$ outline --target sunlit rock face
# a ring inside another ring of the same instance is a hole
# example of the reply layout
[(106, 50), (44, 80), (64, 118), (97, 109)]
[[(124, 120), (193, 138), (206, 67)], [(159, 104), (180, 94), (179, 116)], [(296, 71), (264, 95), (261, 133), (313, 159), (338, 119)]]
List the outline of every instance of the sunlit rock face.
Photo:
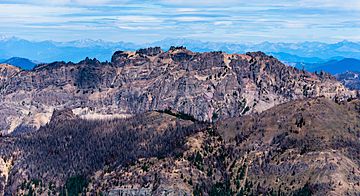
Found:
[(292, 67), (286, 66), (276, 59), (261, 52), (242, 54), (228, 54), (221, 52), (197, 53), (190, 51), (183, 47), (172, 47), (166, 52), (160, 48), (156, 47), (130, 52), (119, 51), (114, 53), (111, 62), (100, 62), (95, 59), (86, 59), (78, 63), (57, 62), (39, 65), (31, 71), (2, 71), (7, 69), (1, 64), (0, 101), (1, 115), (0, 128), (3, 133), (10, 133), (17, 129), (35, 130), (49, 121), (54, 110), (71, 109), (81, 117), (91, 118), (100, 117), (104, 118), (121, 117), (127, 117), (148, 111), (170, 109), (174, 111), (187, 114), (200, 121), (214, 121), (231, 117), (235, 117), (250, 113), (263, 111), (281, 103), (296, 99), (311, 97), (324, 96), (331, 99), (347, 98), (356, 95), (331, 77), (326, 77), (298, 70)]

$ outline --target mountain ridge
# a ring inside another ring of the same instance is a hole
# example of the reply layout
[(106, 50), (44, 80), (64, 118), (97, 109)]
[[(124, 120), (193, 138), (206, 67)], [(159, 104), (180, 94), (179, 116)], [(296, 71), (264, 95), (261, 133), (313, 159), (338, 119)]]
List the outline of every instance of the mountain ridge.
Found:
[(355, 194), (360, 191), (358, 164), (360, 164), (358, 146), (360, 105), (358, 92), (349, 90), (333, 76), (324, 72), (312, 73), (286, 65), (277, 59), (262, 52), (249, 52), (245, 54), (229, 54), (222, 52), (194, 52), (182, 46), (173, 47), (165, 51), (159, 47), (144, 48), (133, 51), (115, 51), (109, 63), (87, 58), (78, 63), (55, 62), (48, 64), (40, 64), (31, 70), (22, 70), (14, 66), (4, 64), (0, 65), (0, 128), (2, 135), (0, 139), (0, 194), (76, 195), (80, 194), (101, 195), (162, 195), (166, 194), (197, 195), (308, 195)]
[(261, 52), (257, 52), (242, 54), (227, 54), (223, 52), (213, 52), (199, 53), (188, 50), (184, 47), (172, 47), (166, 52), (156, 47), (129, 52), (119, 51), (112, 56), (112, 62), (101, 62), (95, 59), (86, 59), (77, 63), (56, 62), (49, 64), (42, 64), (29, 71), (20, 71), (13, 77), (7, 78), (0, 88), (1, 104), (4, 120), (0, 127), (4, 133), (10, 133), (16, 129), (28, 129), (32, 127), (36, 129), (48, 122), (54, 109), (71, 108), (78, 114), (88, 118), (97, 117), (106, 118), (110, 116), (125, 117), (153, 110), (165, 110), (169, 109), (189, 115), (200, 121), (214, 121), (228, 117), (243, 115), (249, 112), (261, 112), (278, 104), (291, 100), (308, 97), (323, 96), (333, 99), (346, 99), (352, 97), (356, 97), (356, 93), (348, 90), (332, 76), (323, 73), (315, 74), (299, 70), (283, 64), (276, 59)]
[(25, 70), (30, 70), (34, 68), (37, 64), (40, 64), (37, 62), (35, 62), (31, 60), (25, 58), (17, 57), (13, 57), (8, 59), (0, 61), (0, 63), (13, 65)]
[(309, 71), (313, 72), (318, 71), (316, 72), (324, 71), (333, 74), (333, 75), (343, 73), (349, 71), (360, 71), (360, 60), (352, 58), (345, 58), (343, 59), (334, 59), (326, 62), (314, 63), (299, 63), (295, 66), (299, 68), (299, 69), (303, 68)]
[[(221, 50), (228, 53), (245, 53), (251, 51), (263, 51), (270, 54), (275, 54), (276, 57), (283, 61), (288, 61), (288, 56), (294, 55), (302, 57), (306, 60), (315, 60), (324, 59), (324, 61), (340, 56), (343, 58), (356, 58), (360, 59), (360, 43), (356, 42), (343, 41), (336, 43), (307, 42), (295, 43), (275, 43), (265, 42), (253, 44), (245, 43), (211, 42), (205, 42), (197, 40), (187, 39), (165, 39), (160, 41), (156, 41), (152, 43), (140, 44), (125, 42), (113, 42), (101, 40), (78, 40), (65, 42), (47, 41), (30, 41), (19, 38), (9, 38), (0, 40), (0, 58), (10, 58), (14, 56), (18, 56), (38, 61), (47, 63), (55, 61), (70, 61), (77, 62), (86, 57), (96, 58), (102, 61), (110, 60), (112, 53), (118, 50), (135, 50), (139, 48), (144, 48), (150, 46), (154, 47), (159, 46), (163, 48), (168, 48), (173, 45), (183, 45), (192, 50), (198, 52), (204, 52), (217, 51)], [(288, 55), (276, 55), (282, 53), (288, 53)], [(349, 49), (344, 50), (345, 46)]]

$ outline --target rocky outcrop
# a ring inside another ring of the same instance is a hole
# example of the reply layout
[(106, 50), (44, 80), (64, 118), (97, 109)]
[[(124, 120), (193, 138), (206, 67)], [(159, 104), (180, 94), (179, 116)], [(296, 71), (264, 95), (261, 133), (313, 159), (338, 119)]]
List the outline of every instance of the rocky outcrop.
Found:
[(163, 52), (161, 48), (159, 47), (149, 47), (151, 48), (141, 49), (137, 50), (136, 53), (137, 54), (145, 56), (155, 56)]
[(18, 73), (22, 70), (21, 69), (17, 67), (7, 64), (0, 64), (0, 90), (5, 87), (2, 86), (7, 82), (8, 78), (9, 79), (13, 77)]
[(77, 117), (73, 112), (71, 109), (65, 109), (63, 110), (54, 110), (54, 111), (51, 118), (50, 122), (53, 123), (59, 123), (69, 121), (78, 119), (77, 118)]
[(192, 116), (199, 121), (214, 121), (231, 117), (241, 116), (248, 113), (264, 111), (276, 105), (292, 100), (310, 97), (324, 96), (331, 99), (340, 99), (355, 96), (353, 92), (349, 91), (339, 82), (329, 77), (324, 77), (284, 65), (276, 59), (261, 52), (242, 54), (228, 54), (221, 52), (197, 53), (190, 51), (183, 47), (172, 47), (169, 51), (165, 52), (158, 48), (141, 49), (136, 52), (127, 52), (119, 51), (114, 53), (111, 63), (103, 63), (93, 59), (86, 59), (76, 64), (72, 63), (58, 62), (38, 66), (32, 71), (20, 72), (6, 80), (1, 91), (0, 100), (1, 112), (4, 118), (0, 125), (1, 130), (5, 133), (10, 132), (21, 124), (29, 124), (36, 127), (46, 124), (50, 119), (53, 110), (67, 108), (78, 111), (84, 116), (105, 115), (130, 116), (148, 111), (169, 109)]

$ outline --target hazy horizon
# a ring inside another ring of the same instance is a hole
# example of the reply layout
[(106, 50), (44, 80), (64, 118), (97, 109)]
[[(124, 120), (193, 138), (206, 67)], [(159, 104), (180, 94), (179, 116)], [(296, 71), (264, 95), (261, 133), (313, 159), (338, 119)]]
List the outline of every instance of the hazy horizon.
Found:
[(23, 37), (8, 35), (1, 35), (0, 33), (0, 41), (8, 40), (13, 39), (25, 40), (31, 42), (45, 42), (47, 41), (57, 43), (69, 43), (79, 41), (94, 41), (92, 42), (100, 41), (106, 43), (128, 43), (135, 44), (140, 46), (144, 46), (158, 42), (167, 41), (175, 41), (173, 40), (182, 41), (192, 41), (208, 43), (241, 44), (260, 44), (267, 43), (282, 44), (280, 43), (289, 44), (295, 44), (312, 43), (335, 44), (343, 42), (345, 42), (360, 43), (360, 39), (359, 41), (355, 41), (346, 39), (334, 41), (320, 41), (312, 40), (292, 41), (294, 42), (288, 41), (273, 41), (269, 40), (261, 41), (214, 41), (201, 39), (183, 38), (174, 38), (166, 37), (162, 39), (146, 42), (126, 41), (128, 40), (122, 39), (124, 40), (120, 40), (96, 39), (90, 38), (72, 39), (66, 40), (60, 41), (62, 40), (42, 39), (30, 39)]

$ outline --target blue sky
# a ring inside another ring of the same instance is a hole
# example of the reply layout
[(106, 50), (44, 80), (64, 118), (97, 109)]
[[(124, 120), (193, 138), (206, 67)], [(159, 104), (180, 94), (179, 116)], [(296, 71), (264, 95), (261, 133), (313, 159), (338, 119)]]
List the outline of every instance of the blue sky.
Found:
[(185, 38), (206, 41), (237, 42), (260, 42), (264, 41), (279, 42), (294, 42), (311, 41), (334, 42), (343, 40), (360, 41), (360, 0), (250, 0), (206, 0), (191, 1), (187, 0), (152, 0), (59, 0), (0, 0), (0, 35), (15, 36), (32, 40), (46, 40), (65, 41), (81, 39), (101, 39), (109, 41), (126, 41), (138, 43), (146, 43), (168, 38)]

